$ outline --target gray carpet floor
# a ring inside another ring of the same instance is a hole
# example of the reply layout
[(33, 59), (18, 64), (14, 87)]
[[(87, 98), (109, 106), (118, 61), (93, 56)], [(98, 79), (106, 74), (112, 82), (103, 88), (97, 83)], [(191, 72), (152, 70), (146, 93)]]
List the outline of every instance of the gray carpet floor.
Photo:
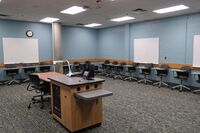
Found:
[[(176, 90), (172, 90), (168, 88), (158, 88), (150, 85), (138, 84), (134, 82), (123, 81), (106, 78), (106, 82), (104, 84), (104, 88), (113, 92), (114, 94), (113, 96), (104, 99), (104, 116), (102, 125), (94, 128), (84, 130), (83, 133), (200, 133), (200, 95), (195, 94), (188, 92), (180, 92)], [(44, 110), (40, 110), (39, 105), (33, 105), (29, 111), (26, 106), (29, 104), (31, 97), (35, 93), (26, 91), (27, 84), (20, 84), (22, 85), (0, 86), (0, 133), (67, 133), (67, 130), (64, 128), (53, 119), (49, 113), (49, 105), (46, 105)]]

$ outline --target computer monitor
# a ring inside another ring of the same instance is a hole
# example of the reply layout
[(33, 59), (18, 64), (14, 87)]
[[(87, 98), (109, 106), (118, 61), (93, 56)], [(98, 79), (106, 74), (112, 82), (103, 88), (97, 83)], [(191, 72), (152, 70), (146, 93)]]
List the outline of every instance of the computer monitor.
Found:
[(94, 78), (95, 77), (94, 73), (94, 69), (95, 69), (94, 65), (89, 65), (88, 69), (85, 69), (83, 72), (82, 77), (85, 79), (90, 80)]

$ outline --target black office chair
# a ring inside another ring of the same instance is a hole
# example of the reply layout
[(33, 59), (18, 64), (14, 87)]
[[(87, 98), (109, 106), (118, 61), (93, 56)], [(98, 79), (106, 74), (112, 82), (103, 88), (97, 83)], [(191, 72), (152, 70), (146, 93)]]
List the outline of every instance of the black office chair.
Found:
[(132, 66), (127, 67), (127, 71), (129, 75), (129, 77), (128, 75), (125, 79), (124, 77), (124, 80), (134, 81), (137, 81), (137, 78), (133, 77), (133, 73), (136, 71), (136, 67), (139, 65), (137, 63), (133, 63), (133, 64), (130, 65)]
[(119, 64), (120, 65), (116, 67), (115, 70), (116, 70), (115, 74), (114, 79), (121, 79), (121, 81), (124, 77), (125, 76), (124, 71), (124, 66), (127, 64), (123, 62)]
[(151, 74), (151, 69), (153, 66), (153, 64), (143, 64), (141, 65), (145, 67), (143, 68), (141, 68), (141, 73), (139, 73), (145, 77), (137, 82), (139, 83), (143, 83), (142, 82), (146, 84), (148, 83), (152, 83), (152, 81), (148, 79), (147, 80), (147, 76)]
[(28, 86), (27, 87), (27, 91), (33, 91), (33, 90), (37, 93), (41, 93), (38, 95), (36, 95), (32, 97), (32, 101), (31, 102), (28, 106), (28, 109), (30, 109), (32, 104), (39, 103), (41, 103), (41, 107), (39, 108), (43, 109), (44, 107), (44, 102), (47, 102), (45, 101), (44, 100), (44, 96), (47, 96), (50, 92), (50, 85), (47, 83), (43, 82), (39, 79), (38, 75), (31, 75), (33, 74), (29, 75), (30, 82)]
[(160, 77), (160, 81), (153, 84), (154, 86), (158, 86), (159, 88), (163, 85), (164, 86), (169, 87), (169, 85), (167, 83), (163, 82), (163, 77), (167, 77), (169, 68), (167, 64), (162, 64), (158, 69), (154, 69), (156, 70), (156, 76)]
[(34, 67), (26, 67), (28, 68), (24, 68), (24, 73), (26, 77), (27, 77), (29, 78), (24, 79), (23, 82), (26, 82), (30, 80), (29, 77), (30, 74), (34, 73), (36, 70), (36, 68)]
[(184, 71), (176, 71), (176, 76), (173, 76), (176, 78), (180, 80), (182, 82), (180, 84), (173, 87), (171, 88), (174, 89), (179, 89), (180, 93), (183, 89), (192, 90), (190, 88), (184, 85), (183, 86), (183, 81), (185, 81), (189, 78), (189, 74), (191, 70), (192, 69), (188, 66), (184, 66), (179, 69)]
[(43, 72), (41, 73), (46, 72), (50, 72), (51, 66), (39, 66), (40, 72)]
[(19, 73), (19, 69), (17, 68), (14, 68), (10, 69), (6, 69), (5, 72), (7, 76), (11, 78), (12, 79), (4, 83), (10, 85), (15, 83), (19, 84), (17, 83), (20, 83), (20, 81), (16, 79), (16, 77)]

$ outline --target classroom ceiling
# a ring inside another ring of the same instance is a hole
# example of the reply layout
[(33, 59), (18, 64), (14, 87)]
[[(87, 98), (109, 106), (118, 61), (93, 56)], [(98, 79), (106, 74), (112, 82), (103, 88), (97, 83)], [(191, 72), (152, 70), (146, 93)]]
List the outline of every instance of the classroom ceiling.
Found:
[[(81, 24), (98, 23), (104, 24), (97, 28), (102, 28), (111, 26), (120, 25), (126, 23), (130, 23), (148, 20), (163, 18), (187, 14), (198, 12), (200, 12), (200, 0), (113, 0), (55, 0), (0, 0), (0, 14), (9, 15), (7, 16), (0, 16), (0, 18), (7, 19), (19, 20), (28, 21), (38, 22), (42, 19), (46, 17), (53, 17), (60, 18), (59, 22), (65, 25), (77, 26), (75, 25), (79, 23)], [(151, 12), (157, 9), (164, 8), (177, 5), (181, 5), (179, 4), (183, 4), (189, 7), (189, 9), (170, 13), (164, 14), (158, 14)], [(88, 6), (88, 10), (84, 12), (74, 15), (61, 14), (60, 11), (75, 5), (78, 6)], [(123, 16), (128, 14), (130, 16), (137, 18), (131, 21), (123, 22), (111, 22), (110, 19)], [(133, 10), (137, 9), (140, 8), (147, 10), (144, 12), (134, 12)]]

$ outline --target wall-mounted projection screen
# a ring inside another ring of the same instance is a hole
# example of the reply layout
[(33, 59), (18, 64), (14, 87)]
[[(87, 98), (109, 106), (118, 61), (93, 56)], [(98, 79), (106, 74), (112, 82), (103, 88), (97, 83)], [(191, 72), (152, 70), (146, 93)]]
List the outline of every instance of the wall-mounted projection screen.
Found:
[(158, 64), (159, 62), (159, 38), (144, 38), (140, 39), (134, 39), (134, 62), (139, 63), (149, 63)]
[(4, 60), (4, 64), (8, 64), (23, 63), (34, 63), (39, 62), (38, 42), (38, 39), (34, 39), (16, 38), (3, 38), (3, 44)]
[(195, 35), (194, 37), (193, 52), (193, 67), (200, 67), (200, 35)]

